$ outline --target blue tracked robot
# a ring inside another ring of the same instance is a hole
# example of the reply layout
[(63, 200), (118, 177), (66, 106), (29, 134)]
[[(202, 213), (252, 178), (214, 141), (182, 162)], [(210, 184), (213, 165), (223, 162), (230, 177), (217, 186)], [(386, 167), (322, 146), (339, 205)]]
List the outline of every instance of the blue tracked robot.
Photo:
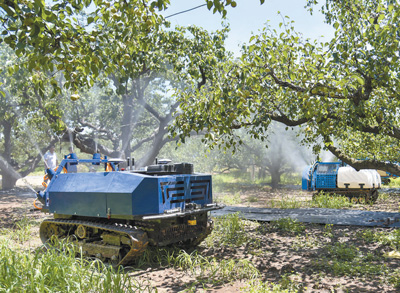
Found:
[(381, 187), (381, 178), (376, 170), (368, 169), (358, 171), (349, 166), (345, 166), (340, 162), (317, 162), (312, 165), (305, 168), (302, 174), (302, 190), (332, 193), (347, 196), (355, 202), (375, 202), (378, 197), (378, 191)]
[[(72, 239), (81, 249), (84, 255), (110, 260), (116, 265), (126, 265), (142, 254), (148, 245), (163, 246), (176, 243), (189, 246), (196, 246), (212, 231), (212, 222), (207, 212), (223, 207), (212, 202), (212, 179), (210, 175), (194, 173), (192, 164), (185, 163), (175, 164), (158, 164), (149, 166), (143, 171), (130, 170), (129, 162), (127, 170), (119, 170), (120, 160), (101, 158), (99, 154), (94, 154), (93, 159), (83, 160), (75, 158), (63, 160), (56, 170), (48, 170), (47, 175), (50, 180), (45, 190), (37, 193), (38, 199), (43, 205), (42, 211), (53, 214), (55, 218), (46, 220), (40, 226), (40, 238), (45, 244), (53, 236)], [(100, 172), (68, 173), (67, 166), (86, 164), (98, 168), (103, 168)]]

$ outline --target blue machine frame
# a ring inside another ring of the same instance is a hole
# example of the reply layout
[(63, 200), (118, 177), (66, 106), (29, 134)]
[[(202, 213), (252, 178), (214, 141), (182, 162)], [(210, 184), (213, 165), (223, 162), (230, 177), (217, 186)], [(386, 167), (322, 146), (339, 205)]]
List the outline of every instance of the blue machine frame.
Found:
[(308, 166), (303, 170), (302, 177), (302, 189), (308, 191), (337, 189), (337, 175), (339, 167), (344, 163), (340, 162), (320, 162), (316, 161), (313, 165)]
[[(189, 207), (195, 205), (202, 212), (212, 208), (212, 176), (203, 174), (195, 174), (149, 175), (131, 171), (119, 171), (118, 164), (106, 158), (86, 159), (88, 160), (68, 159), (63, 159), (56, 171), (48, 170), (50, 181), (45, 191), (38, 194), (39, 198), (44, 205), (44, 210), (55, 214), (105, 218), (135, 218), (139, 216), (166, 215), (170, 214), (175, 216)], [(63, 168), (70, 164), (79, 164), (81, 163), (90, 163), (94, 165), (107, 164), (113, 171), (78, 173), (62, 173)]]

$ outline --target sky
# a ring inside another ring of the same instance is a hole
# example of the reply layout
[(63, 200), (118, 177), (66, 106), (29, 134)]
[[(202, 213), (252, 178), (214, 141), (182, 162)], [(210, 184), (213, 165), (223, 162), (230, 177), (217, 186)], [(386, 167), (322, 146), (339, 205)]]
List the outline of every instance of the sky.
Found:
[[(265, 0), (265, 4), (261, 5), (259, 0), (236, 0), (238, 6), (234, 8), (228, 7), (227, 20), (231, 30), (226, 41), (226, 47), (237, 56), (239, 56), (241, 45), (248, 42), (252, 34), (257, 34), (259, 30), (263, 28), (267, 22), (274, 28), (278, 29), (283, 16), (289, 16), (291, 20), (295, 21), (295, 29), (303, 34), (305, 38), (328, 40), (333, 36), (334, 32), (330, 25), (325, 24), (323, 15), (319, 12), (319, 8), (315, 8), (312, 16), (304, 7), (307, 0)], [(178, 25), (182, 26), (193, 25), (200, 26), (208, 30), (216, 30), (221, 28), (222, 17), (219, 13), (214, 14), (204, 6), (203, 7), (181, 14), (167, 18), (173, 26)], [(160, 13), (166, 16), (204, 4), (206, 0), (171, 0), (171, 4), (166, 11)], [(279, 10), (282, 16), (278, 14)]]

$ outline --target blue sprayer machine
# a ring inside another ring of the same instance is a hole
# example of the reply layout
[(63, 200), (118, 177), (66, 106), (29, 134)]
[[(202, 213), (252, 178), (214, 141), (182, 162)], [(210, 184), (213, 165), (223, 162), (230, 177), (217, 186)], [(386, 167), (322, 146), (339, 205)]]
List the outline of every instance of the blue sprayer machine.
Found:
[[(194, 173), (192, 164), (187, 163), (173, 164), (167, 163), (148, 166), (145, 170), (132, 170), (129, 159), (125, 170), (118, 168), (122, 160), (101, 158), (99, 154), (94, 154), (93, 159), (82, 160), (75, 157), (71, 159), (64, 159), (55, 171), (48, 169), (46, 175), (50, 181), (44, 184), (46, 190), (37, 192), (38, 200), (43, 204), (42, 211), (53, 214), (55, 218), (43, 221), (40, 227), (40, 237), (44, 244), (53, 236), (71, 239), (86, 256), (93, 256), (103, 260), (108, 260), (117, 265), (126, 265), (142, 254), (148, 245), (161, 246), (175, 244), (194, 246), (200, 243), (212, 230), (212, 222), (208, 212), (224, 207), (213, 202), (212, 193), (212, 179), (210, 175)], [(92, 168), (103, 168), (100, 172), (68, 173), (67, 167), (86, 163)]]
[(343, 162), (317, 162), (312, 165), (308, 166), (303, 170), (302, 177), (302, 189), (309, 191), (325, 192), (333, 194), (343, 195), (348, 197), (355, 202), (375, 202), (378, 197), (378, 190), (381, 186), (381, 178), (376, 170), (368, 169), (358, 171), (349, 166), (344, 166)]

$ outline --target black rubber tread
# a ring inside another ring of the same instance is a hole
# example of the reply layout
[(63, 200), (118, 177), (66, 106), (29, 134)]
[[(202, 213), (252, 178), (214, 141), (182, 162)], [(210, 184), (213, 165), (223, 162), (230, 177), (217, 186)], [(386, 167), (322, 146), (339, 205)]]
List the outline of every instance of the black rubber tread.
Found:
[(379, 194), (378, 190), (374, 189), (376, 190), (372, 190), (369, 195), (370, 198), (368, 199), (373, 203), (375, 203), (377, 200), (379, 196)]
[(48, 237), (46, 240), (44, 233), (45, 226), (49, 224), (64, 225), (76, 226), (81, 225), (92, 228), (96, 228), (107, 231), (123, 234), (130, 239), (132, 244), (128, 252), (121, 260), (117, 265), (126, 265), (130, 263), (144, 253), (145, 250), (148, 244), (148, 238), (146, 232), (143, 231), (134, 226), (125, 225), (116, 223), (112, 224), (106, 223), (101, 221), (97, 222), (63, 219), (47, 219), (42, 222), (40, 226), (40, 234), (42, 242), (45, 243), (50, 239)]
[(212, 230), (213, 230), (214, 224), (212, 220), (208, 220), (206, 226), (206, 230), (203, 234), (198, 236), (198, 237), (191, 239), (188, 240), (179, 245), (179, 244), (176, 246), (181, 247), (187, 249), (191, 249), (196, 247), (211, 234)]

